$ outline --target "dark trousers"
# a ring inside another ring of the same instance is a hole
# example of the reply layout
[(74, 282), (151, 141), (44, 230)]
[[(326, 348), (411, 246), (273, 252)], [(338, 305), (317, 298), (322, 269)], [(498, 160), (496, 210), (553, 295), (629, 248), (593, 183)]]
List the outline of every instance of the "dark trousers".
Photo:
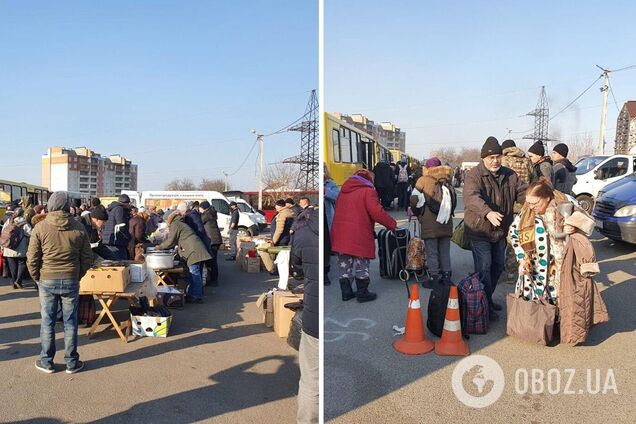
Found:
[(217, 257), (219, 248), (220, 245), (211, 245), (210, 252), (212, 259), (205, 262), (207, 272), (206, 285), (216, 284), (218, 281), (218, 274), (219, 274)]
[(483, 278), (483, 282), (488, 300), (489, 304), (493, 304), (492, 296), (505, 266), (505, 258), (506, 240), (502, 239), (495, 243), (486, 241), (476, 240), (471, 240), (471, 248), (474, 262), (475, 272), (480, 273)]
[(10, 276), (14, 283), (18, 283), (21, 284), (26, 272), (26, 258), (21, 258), (7, 257), (7, 260)]
[(408, 205), (408, 182), (399, 182), (398, 184), (397, 182), (397, 187), (398, 207), (401, 209), (406, 209)]

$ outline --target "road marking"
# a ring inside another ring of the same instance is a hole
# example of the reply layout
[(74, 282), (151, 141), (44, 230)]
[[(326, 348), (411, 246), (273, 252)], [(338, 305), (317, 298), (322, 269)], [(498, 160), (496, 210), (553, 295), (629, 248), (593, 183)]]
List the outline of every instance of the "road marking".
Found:
[[(350, 319), (344, 323), (343, 323), (332, 318), (325, 318), (325, 329), (324, 334), (325, 342), (334, 342), (342, 340), (349, 336), (361, 337), (362, 341), (366, 341), (370, 339), (370, 334), (361, 331), (349, 330), (353, 323), (360, 323), (354, 326), (357, 327), (361, 325), (363, 329), (369, 329), (374, 327), (378, 324), (374, 321), (366, 318), (356, 318)], [(326, 329), (328, 324), (332, 324), (338, 327), (342, 328), (342, 330), (334, 331), (329, 331)]]

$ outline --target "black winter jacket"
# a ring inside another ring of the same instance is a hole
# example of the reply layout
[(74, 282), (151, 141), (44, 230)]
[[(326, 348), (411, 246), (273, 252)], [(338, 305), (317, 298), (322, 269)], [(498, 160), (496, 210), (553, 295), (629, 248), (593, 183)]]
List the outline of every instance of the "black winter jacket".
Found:
[(304, 332), (313, 337), (319, 338), (319, 277), (320, 273), (319, 260), (319, 213), (318, 209), (310, 209), (299, 215), (299, 220), (294, 238), (294, 245), (291, 250), (301, 257), (304, 276), (305, 276), (304, 299), (304, 306), (302, 320)]
[(219, 245), (223, 243), (221, 233), (218, 224), (218, 216), (216, 211), (212, 206), (207, 210), (201, 214), (201, 219), (204, 225), (205, 231), (207, 235), (210, 240), (211, 245)]
[[(114, 246), (127, 247), (131, 239), (129, 228), (130, 210), (118, 202), (112, 202), (108, 207), (108, 220), (105, 224), (102, 231), (102, 240), (104, 244)], [(117, 232), (114, 227), (123, 224)]]
[(207, 234), (205, 228), (202, 218), (200, 214), (197, 210), (192, 209), (187, 212), (184, 221), (194, 230), (197, 235), (201, 240), (208, 250), (211, 244), (210, 239)]

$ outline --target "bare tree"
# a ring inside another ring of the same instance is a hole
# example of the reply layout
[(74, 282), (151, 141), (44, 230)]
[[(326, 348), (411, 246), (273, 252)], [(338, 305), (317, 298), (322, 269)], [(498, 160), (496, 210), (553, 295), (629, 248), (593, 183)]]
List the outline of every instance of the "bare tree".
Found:
[(477, 162), (481, 160), (481, 153), (480, 149), (471, 147), (463, 147), (457, 156), (458, 161), (459, 165), (462, 162)]
[(431, 152), (431, 157), (436, 157), (444, 164), (448, 164), (452, 166), (456, 166), (458, 159), (458, 155), (456, 150), (452, 147), (442, 147), (444, 148), (439, 148)]
[[(221, 192), (225, 191), (225, 184), (224, 180), (220, 179), (210, 179), (202, 178), (201, 182), (199, 185), (199, 189), (205, 191), (216, 191)], [(228, 183), (228, 185), (228, 191), (230, 188)]]
[(187, 178), (181, 179), (177, 178), (166, 184), (165, 189), (172, 191), (179, 191), (196, 190), (196, 186), (191, 179)]
[(266, 169), (263, 177), (264, 183), (264, 189), (273, 193), (268, 196), (271, 197), (270, 201), (275, 201), (279, 199), (283, 199), (294, 196), (294, 191), (297, 187), (297, 183), (299, 171), (298, 166), (290, 164), (272, 164)]
[(568, 147), (569, 151), (568, 154), (568, 158), (572, 163), (576, 163), (580, 158), (584, 156), (591, 155), (594, 153), (595, 145), (594, 139), (592, 133), (589, 132), (582, 135), (577, 136), (570, 141), (565, 143)]

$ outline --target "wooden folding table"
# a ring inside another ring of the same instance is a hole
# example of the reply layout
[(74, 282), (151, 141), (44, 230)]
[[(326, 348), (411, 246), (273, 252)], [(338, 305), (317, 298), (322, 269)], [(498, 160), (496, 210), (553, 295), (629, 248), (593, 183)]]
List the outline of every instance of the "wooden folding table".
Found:
[(165, 285), (166, 286), (176, 286), (179, 275), (183, 275), (186, 273), (182, 267), (174, 267), (176, 268), (164, 269), (157, 269), (153, 270), (157, 277), (157, 286)]
[(137, 293), (130, 291), (130, 285), (127, 292), (80, 292), (80, 295), (91, 295), (98, 300), (102, 307), (102, 309), (89, 331), (89, 338), (92, 338), (97, 332), (97, 328), (106, 315), (124, 343), (127, 343), (129, 337), (132, 329), (132, 324), (130, 318), (120, 323), (115, 318), (112, 313), (111, 308), (119, 299), (126, 299), (131, 306), (135, 305), (134, 299)]

